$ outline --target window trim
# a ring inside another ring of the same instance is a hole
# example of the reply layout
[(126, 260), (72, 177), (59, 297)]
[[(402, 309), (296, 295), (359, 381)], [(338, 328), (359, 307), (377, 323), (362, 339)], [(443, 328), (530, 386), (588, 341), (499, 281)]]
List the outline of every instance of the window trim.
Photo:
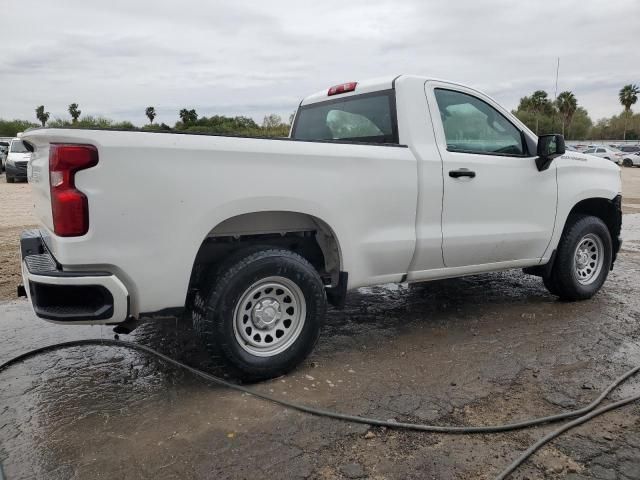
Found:
[[(458, 153), (483, 155), (509, 157), (510, 158), (531, 158), (532, 156), (529, 151), (528, 144), (523, 130), (517, 127), (512, 121), (496, 108), (485, 100), (467, 92), (451, 88), (438, 87), (434, 87), (433, 90), (437, 108), (438, 108), (438, 117), (442, 129), (447, 151), (453, 153)], [(437, 100), (435, 90), (442, 90), (457, 93), (471, 97), (487, 105), (508, 122), (520, 135), (520, 139), (523, 150), (523, 154), (512, 154), (496, 152), (491, 152), (450, 148), (446, 138), (446, 134), (443, 122), (440, 116), (440, 107)]]
[[(309, 104), (303, 105), (299, 107), (295, 117), (290, 136), (292, 140), (296, 141), (325, 142), (333, 143), (334, 142), (373, 145), (402, 146), (399, 141), (395, 88), (380, 90), (360, 94), (350, 95), (346, 97), (340, 97), (320, 102), (314, 102)], [(356, 141), (352, 141), (347, 138), (339, 139), (326, 139), (308, 140), (296, 139), (295, 135), (299, 120), (299, 114), (306, 109), (345, 102), (345, 99), (377, 97), (387, 97), (389, 104), (391, 118), (392, 138), (393, 142), (369, 142), (360, 140)]]

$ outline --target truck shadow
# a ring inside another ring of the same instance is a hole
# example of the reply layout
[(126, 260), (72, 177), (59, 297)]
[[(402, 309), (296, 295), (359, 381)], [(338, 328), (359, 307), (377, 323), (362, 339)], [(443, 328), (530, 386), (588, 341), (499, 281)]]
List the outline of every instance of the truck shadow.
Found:
[[(435, 281), (412, 285), (394, 284), (362, 288), (350, 293), (344, 309), (340, 310), (332, 308), (328, 310), (326, 324), (321, 336), (320, 345), (324, 352), (330, 351), (335, 353), (349, 349), (350, 345), (372, 340), (377, 335), (382, 338), (408, 331), (416, 326), (431, 328), (454, 328), (469, 325), (481, 318), (488, 322), (501, 320), (508, 317), (511, 321), (536, 316), (540, 321), (554, 313), (576, 309), (575, 304), (566, 304), (558, 301), (546, 291), (540, 279), (517, 272), (501, 272), (468, 277)], [(237, 380), (236, 376), (225, 364), (220, 354), (211, 355), (201, 344), (192, 328), (190, 318), (149, 321), (142, 325), (130, 335), (122, 338), (145, 344), (176, 359), (219, 376)], [(349, 337), (349, 342), (340, 340)]]

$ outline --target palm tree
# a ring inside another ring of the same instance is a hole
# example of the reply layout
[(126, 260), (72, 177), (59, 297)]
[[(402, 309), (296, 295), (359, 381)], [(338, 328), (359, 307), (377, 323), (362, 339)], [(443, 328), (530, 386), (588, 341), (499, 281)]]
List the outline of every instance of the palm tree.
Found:
[(533, 92), (532, 97), (526, 97), (521, 101), (525, 106), (527, 110), (534, 114), (536, 121), (536, 134), (538, 134), (539, 126), (539, 122), (540, 114), (547, 110), (551, 107), (547, 92), (540, 90)]
[(180, 110), (179, 115), (184, 125), (186, 126), (191, 123), (195, 123), (197, 121), (198, 117), (196, 112), (195, 109), (187, 110), (189, 109), (184, 108)]
[(79, 105), (77, 103), (73, 103), (69, 105), (68, 110), (72, 118), (72, 123), (76, 123), (81, 113), (79, 109)]
[(152, 106), (150, 106), (146, 108), (146, 112), (145, 113), (148, 118), (149, 118), (150, 124), (153, 124), (153, 122), (156, 116), (155, 108)]
[(562, 135), (565, 136), (565, 125), (568, 127), (575, 112), (577, 108), (577, 101), (573, 93), (569, 91), (562, 91), (558, 96), (556, 100), (556, 106), (558, 110), (561, 115), (562, 121)]
[(623, 87), (619, 92), (619, 101), (625, 107), (624, 114), (625, 118), (624, 127), (623, 140), (626, 140), (626, 135), (627, 125), (628, 119), (631, 113), (631, 106), (637, 102), (640, 89), (637, 85), (633, 84), (628, 84)]
[(40, 106), (39, 106), (35, 109), (37, 118), (41, 123), (43, 127), (44, 127), (50, 116), (49, 112), (44, 111), (45, 107), (42, 105)]

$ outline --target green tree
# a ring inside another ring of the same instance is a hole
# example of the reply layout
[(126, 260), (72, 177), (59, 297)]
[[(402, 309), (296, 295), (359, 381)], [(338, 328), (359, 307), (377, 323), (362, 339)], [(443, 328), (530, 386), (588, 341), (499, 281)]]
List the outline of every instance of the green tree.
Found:
[(556, 107), (561, 116), (562, 126), (562, 135), (565, 136), (565, 126), (570, 126), (572, 118), (577, 108), (577, 101), (573, 93), (569, 91), (562, 91), (558, 96), (556, 100)]
[(43, 105), (39, 106), (35, 109), (37, 119), (41, 122), (42, 126), (43, 128), (48, 120), (49, 120), (50, 114), (49, 112), (44, 112), (45, 108)]
[(72, 123), (77, 123), (79, 116), (80, 118), (81, 112), (79, 109), (79, 105), (77, 103), (73, 103), (69, 105), (68, 110), (68, 111), (72, 118)]
[(547, 114), (553, 111), (553, 106), (548, 97), (548, 93), (542, 90), (537, 90), (529, 97), (525, 97), (520, 100), (519, 110), (523, 110), (529, 112), (534, 116), (535, 122), (535, 133), (538, 134), (540, 129), (539, 130), (540, 119), (543, 114)]
[(624, 124), (623, 139), (626, 140), (626, 136), (627, 126), (628, 120), (631, 115), (631, 106), (637, 102), (640, 89), (637, 85), (633, 84), (628, 84), (623, 87), (619, 92), (619, 99), (620, 103), (624, 106), (624, 114), (625, 120)]
[(278, 128), (283, 123), (281, 118), (279, 115), (275, 114), (271, 114), (264, 117), (262, 125), (263, 128), (268, 130)]
[(566, 135), (568, 140), (587, 140), (589, 138), (593, 123), (586, 110), (582, 107), (577, 107), (568, 126)]
[(150, 124), (153, 124), (153, 122), (156, 116), (155, 108), (153, 106), (149, 106), (148, 108), (147, 106), (145, 113), (148, 118), (150, 122)]
[(17, 136), (17, 133), (26, 131), (31, 128), (35, 128), (39, 126), (39, 125), (32, 122), (21, 120), (4, 120), (0, 119), (0, 136), (13, 137)]
[(197, 122), (198, 118), (198, 116), (195, 109), (187, 110), (189, 109), (184, 108), (180, 110), (179, 115), (181, 119), (183, 124), (185, 127), (191, 124), (193, 124)]

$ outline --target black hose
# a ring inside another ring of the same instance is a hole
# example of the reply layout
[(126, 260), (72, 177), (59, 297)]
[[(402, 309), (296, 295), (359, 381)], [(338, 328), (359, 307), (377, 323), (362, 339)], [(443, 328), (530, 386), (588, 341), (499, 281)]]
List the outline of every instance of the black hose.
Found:
[(428, 432), (456, 434), (495, 433), (517, 430), (576, 417), (573, 421), (569, 422), (536, 442), (502, 472), (497, 476), (496, 480), (504, 479), (524, 462), (527, 458), (544, 445), (566, 431), (610, 410), (618, 408), (640, 399), (640, 395), (625, 398), (598, 409), (594, 410), (616, 387), (640, 370), (640, 366), (631, 369), (615, 380), (591, 403), (582, 408), (559, 414), (501, 425), (468, 427), (460, 426), (443, 426), (397, 422), (346, 414), (303, 405), (280, 399), (228, 381), (195, 368), (169, 357), (149, 347), (128, 341), (107, 339), (85, 339), (59, 343), (35, 349), (17, 356), (0, 365), (0, 372), (12, 365), (42, 353), (65, 348), (90, 345), (123, 347), (147, 353), (175, 366), (186, 370), (206, 380), (246, 394), (281, 405), (287, 408), (313, 415), (356, 423), (399, 429), (407, 429)]

